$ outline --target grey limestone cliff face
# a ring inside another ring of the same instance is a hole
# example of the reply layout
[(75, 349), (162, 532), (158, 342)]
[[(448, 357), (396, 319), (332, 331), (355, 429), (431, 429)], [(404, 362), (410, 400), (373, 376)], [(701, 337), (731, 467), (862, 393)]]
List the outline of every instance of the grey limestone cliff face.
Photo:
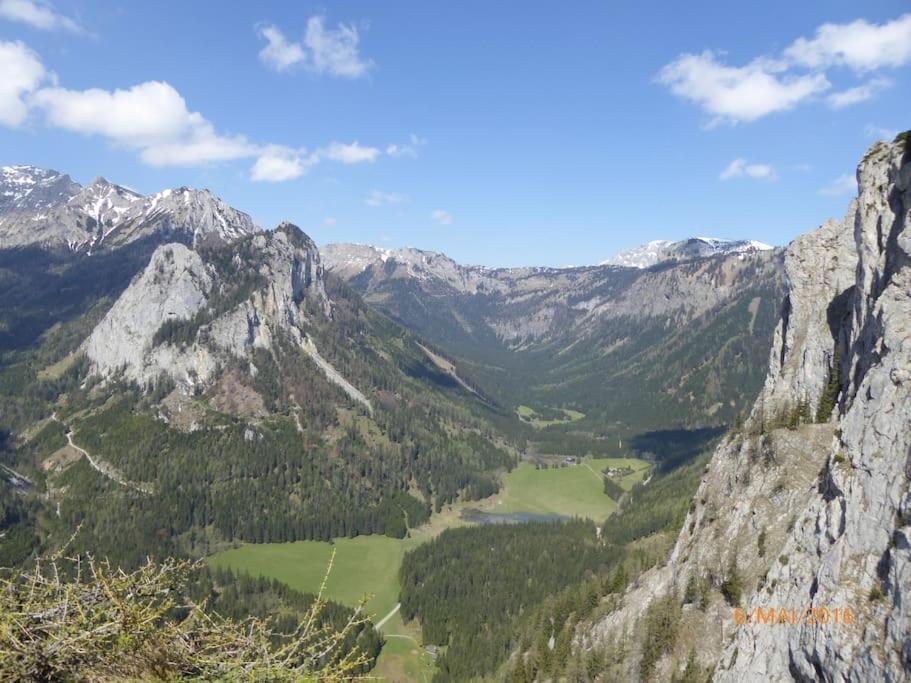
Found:
[(212, 277), (199, 255), (184, 245), (175, 243), (161, 246), (153, 254), (147, 267), (132, 282), (86, 341), (84, 347), (88, 356), (104, 375), (123, 368), (131, 378), (143, 381), (154, 379), (160, 372), (157, 362), (151, 362), (152, 343), (157, 331), (166, 320), (178, 319), (189, 320), (202, 309), (212, 289)]
[[(768, 576), (770, 589), (753, 597), (752, 603), (852, 607), (859, 615), (854, 628), (802, 626), (775, 633), (756, 628), (738, 630), (736, 639), (727, 646), (716, 678), (732, 682), (767, 670), (776, 678), (903, 681), (911, 677), (911, 494), (911, 267), (911, 154), (904, 143), (874, 145), (858, 168), (859, 196), (846, 224), (854, 239), (855, 254), (846, 258), (856, 265), (853, 289), (845, 290), (848, 315), (833, 322), (837, 345), (846, 344), (847, 350), (841, 364), (841, 398), (819, 488), (808, 501), (782, 551), (794, 561), (772, 567)], [(837, 297), (831, 300), (826, 313), (842, 305)], [(789, 352), (803, 355), (799, 346)]]
[[(145, 385), (165, 374), (188, 391), (209, 387), (229, 359), (246, 357), (253, 348), (271, 349), (278, 334), (284, 332), (303, 345), (313, 315), (328, 319), (332, 309), (326, 293), (319, 253), (312, 241), (295, 227), (285, 223), (273, 232), (258, 234), (212, 251), (196, 250), (179, 243), (163, 245), (156, 250), (148, 266), (133, 281), (83, 345), (97, 372), (106, 377), (123, 370), (125, 377)], [(166, 323), (182, 334), (167, 334)]]
[[(682, 669), (691, 647), (719, 681), (906, 681), (911, 679), (911, 318), (911, 157), (903, 142), (874, 144), (857, 170), (859, 194), (843, 221), (832, 221), (793, 242), (785, 258), (789, 291), (770, 356), (768, 380), (742, 431), (729, 435), (715, 451), (667, 564), (648, 572), (624, 595), (618, 609), (579, 633), (577, 647), (603, 646), (629, 636), (633, 644), (619, 669), (632, 681), (638, 677), (640, 615), (655, 598), (671, 594), (682, 597), (688, 584), (709, 586), (709, 596), (703, 605), (685, 605), (677, 646), (657, 664), (654, 680), (667, 680)], [(855, 614), (856, 624), (737, 625), (718, 588), (735, 571), (744, 585), (742, 609), (848, 608)], [(827, 390), (835, 404), (831, 416), (816, 411)], [(802, 404), (801, 424), (783, 426)]]

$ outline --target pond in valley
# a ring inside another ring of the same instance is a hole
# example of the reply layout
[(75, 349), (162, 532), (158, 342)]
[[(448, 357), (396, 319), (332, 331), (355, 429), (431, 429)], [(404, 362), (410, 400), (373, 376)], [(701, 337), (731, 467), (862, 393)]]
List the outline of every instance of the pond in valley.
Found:
[(554, 522), (569, 519), (568, 517), (562, 515), (552, 514), (541, 514), (526, 512), (502, 513), (491, 513), (482, 511), (477, 509), (469, 508), (461, 512), (461, 519), (470, 523), (483, 524), (514, 524), (526, 522)]

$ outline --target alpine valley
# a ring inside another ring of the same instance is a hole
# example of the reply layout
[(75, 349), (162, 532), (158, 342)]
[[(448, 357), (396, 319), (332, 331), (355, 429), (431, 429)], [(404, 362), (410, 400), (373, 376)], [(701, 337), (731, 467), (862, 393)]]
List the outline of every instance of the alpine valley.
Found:
[[(193, 560), (192, 593), (223, 617), (294, 620), (329, 597), (326, 624), (356, 623), (365, 594), (370, 621), (344, 632), (342, 650), (366, 656), (351, 673), (397, 680), (626, 681), (902, 681), (911, 678), (911, 268), (911, 150), (905, 135), (872, 146), (857, 169), (858, 194), (842, 220), (831, 220), (784, 247), (709, 238), (652, 242), (599, 264), (572, 268), (465, 266), (434, 252), (315, 242), (290, 222), (267, 230), (205, 189), (178, 188), (147, 196), (100, 178), (85, 187), (54, 171), (24, 165), (0, 168), (0, 567), (31, 567), (57, 552), (103, 558), (123, 572), (140, 571), (152, 557)], [(853, 626), (736, 628), (730, 615), (771, 606), (852, 608)]]

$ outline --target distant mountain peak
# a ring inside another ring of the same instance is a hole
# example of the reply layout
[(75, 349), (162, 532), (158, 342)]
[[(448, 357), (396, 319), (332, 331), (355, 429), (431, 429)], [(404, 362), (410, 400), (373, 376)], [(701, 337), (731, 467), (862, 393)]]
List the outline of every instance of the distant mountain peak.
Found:
[(614, 265), (638, 268), (646, 268), (670, 260), (684, 260), (722, 255), (754, 253), (774, 249), (771, 245), (755, 240), (734, 240), (711, 237), (700, 236), (678, 241), (655, 240), (623, 252), (601, 263), (601, 265)]
[(0, 248), (33, 244), (62, 247), (90, 254), (101, 245), (119, 246), (153, 234), (175, 236), (180, 241), (196, 244), (200, 242), (229, 242), (259, 230), (250, 216), (235, 209), (206, 189), (198, 190), (185, 187), (170, 189), (147, 196), (98, 176), (85, 188), (59, 172), (30, 166), (9, 166), (0, 168)]
[(29, 165), (0, 166), (0, 221), (5, 214), (29, 211), (41, 211), (66, 201), (81, 190), (80, 186), (71, 180), (69, 176), (54, 170), (44, 169)]

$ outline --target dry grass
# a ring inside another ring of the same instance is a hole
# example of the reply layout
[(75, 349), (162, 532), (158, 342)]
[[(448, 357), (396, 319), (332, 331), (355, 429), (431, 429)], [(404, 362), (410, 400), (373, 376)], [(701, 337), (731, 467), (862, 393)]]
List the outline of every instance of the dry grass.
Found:
[(0, 680), (195, 680), (334, 681), (354, 679), (368, 659), (356, 649), (343, 651), (342, 642), (368, 621), (362, 610), (357, 610), (340, 631), (318, 623), (326, 602), (320, 593), (292, 635), (273, 632), (269, 621), (252, 618), (237, 622), (223, 618), (182, 597), (195, 564), (171, 559), (158, 565), (150, 562), (134, 572), (125, 572), (89, 557), (63, 559), (56, 555), (37, 563), (34, 569), (0, 578)]

